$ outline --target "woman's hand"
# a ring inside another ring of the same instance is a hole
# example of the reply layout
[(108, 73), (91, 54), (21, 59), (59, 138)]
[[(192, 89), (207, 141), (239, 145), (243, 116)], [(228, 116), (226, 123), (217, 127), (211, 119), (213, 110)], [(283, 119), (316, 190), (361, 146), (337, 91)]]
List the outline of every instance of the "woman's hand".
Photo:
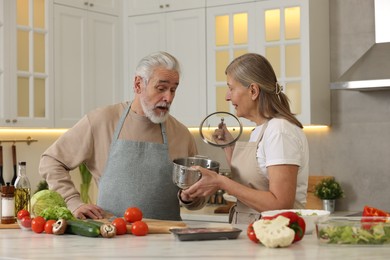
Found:
[(218, 127), (218, 129), (216, 129), (212, 135), (212, 137), (215, 143), (222, 145), (230, 143), (235, 140), (234, 139), (230, 132), (228, 130), (226, 126), (227, 125), (222, 122), (221, 122)]
[(76, 218), (83, 219), (89, 218), (92, 219), (102, 219), (104, 215), (104, 210), (98, 206), (93, 204), (83, 204), (83, 205), (76, 209), (73, 213), (74, 214)]
[(219, 178), (222, 176), (215, 172), (199, 166), (193, 166), (193, 167), (201, 172), (202, 176), (200, 180), (187, 189), (182, 191), (181, 194), (181, 199), (184, 201), (191, 201), (195, 199), (196, 198), (209, 196), (213, 194), (218, 190), (219, 190)]

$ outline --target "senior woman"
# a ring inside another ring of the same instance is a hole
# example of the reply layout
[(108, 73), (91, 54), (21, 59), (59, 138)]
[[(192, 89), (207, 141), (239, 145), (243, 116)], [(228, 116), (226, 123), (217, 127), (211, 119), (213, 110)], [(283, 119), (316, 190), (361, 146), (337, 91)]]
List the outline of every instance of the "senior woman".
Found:
[[(182, 191), (182, 199), (190, 201), (198, 197), (208, 196), (221, 189), (237, 198), (236, 206), (232, 208), (230, 222), (238, 224), (249, 224), (260, 217), (262, 211), (270, 210), (305, 207), (308, 181), (309, 157), (309, 152), (307, 140), (303, 131), (303, 127), (291, 111), (288, 98), (282, 91), (282, 86), (278, 83), (276, 75), (269, 61), (261, 55), (253, 53), (248, 53), (237, 58), (230, 63), (226, 70), (228, 90), (226, 94), (226, 100), (231, 102), (235, 109), (238, 117), (243, 117), (257, 124), (252, 132), (248, 142), (238, 142), (231, 146), (224, 148), (227, 161), (231, 167), (233, 178), (230, 179), (204, 168), (198, 167), (202, 174), (202, 179), (186, 190)], [(219, 136), (231, 137), (225, 125), (214, 135)]]

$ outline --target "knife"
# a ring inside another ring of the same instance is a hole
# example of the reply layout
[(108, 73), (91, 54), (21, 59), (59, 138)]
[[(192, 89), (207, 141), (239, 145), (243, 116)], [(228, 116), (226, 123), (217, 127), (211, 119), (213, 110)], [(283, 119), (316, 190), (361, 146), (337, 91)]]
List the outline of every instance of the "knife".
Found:
[(14, 185), (17, 177), (17, 172), (16, 157), (16, 147), (13, 143), (12, 148), (12, 152), (13, 162), (13, 166), (14, 174), (12, 179), (11, 184)]

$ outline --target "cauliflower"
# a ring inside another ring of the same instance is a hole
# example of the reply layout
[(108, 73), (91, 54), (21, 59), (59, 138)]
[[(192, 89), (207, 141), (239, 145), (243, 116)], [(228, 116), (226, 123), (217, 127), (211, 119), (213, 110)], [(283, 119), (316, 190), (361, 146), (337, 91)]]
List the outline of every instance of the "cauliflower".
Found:
[(257, 238), (259, 239), (264, 246), (271, 248), (281, 247), (285, 247), (289, 246), (293, 242), (295, 234), (294, 230), (288, 227), (290, 220), (283, 216), (278, 216), (277, 218), (269, 220), (270, 219), (261, 219), (253, 223), (253, 228)]

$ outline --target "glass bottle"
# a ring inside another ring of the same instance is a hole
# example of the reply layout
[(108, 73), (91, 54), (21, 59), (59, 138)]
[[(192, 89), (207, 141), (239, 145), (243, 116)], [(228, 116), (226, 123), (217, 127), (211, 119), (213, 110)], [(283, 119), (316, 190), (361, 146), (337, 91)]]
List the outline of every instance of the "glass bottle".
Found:
[(15, 196), (14, 198), (15, 187), (9, 184), (11, 183), (7, 182), (7, 185), (3, 185), (1, 188), (1, 202), (2, 207), (1, 224), (10, 224), (15, 223)]
[(30, 211), (31, 188), (29, 180), (26, 174), (26, 162), (22, 162), (24, 161), (18, 163), (18, 176), (15, 182), (15, 214), (17, 214), (20, 210), (24, 209)]

